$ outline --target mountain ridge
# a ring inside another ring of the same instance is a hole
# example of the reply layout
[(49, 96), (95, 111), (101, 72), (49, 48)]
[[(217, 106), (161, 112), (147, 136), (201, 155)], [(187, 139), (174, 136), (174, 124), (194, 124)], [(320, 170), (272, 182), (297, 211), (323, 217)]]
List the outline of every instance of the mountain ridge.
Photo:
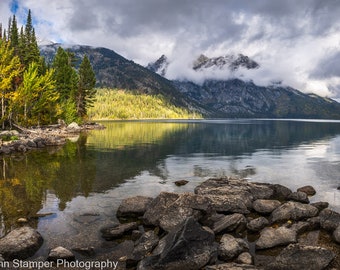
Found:
[[(98, 87), (104, 87), (124, 89), (136, 92), (164, 96), (171, 104), (201, 113), (208, 118), (233, 118), (237, 117), (282, 118), (305, 118), (340, 119), (340, 104), (336, 101), (315, 95), (308, 95), (290, 87), (285, 87), (279, 84), (266, 87), (256, 85), (252, 82), (243, 81), (239, 79), (214, 80), (210, 79), (205, 80), (201, 85), (188, 80), (169, 80), (165, 78), (167, 64), (165, 64), (167, 60), (166, 56), (154, 66), (143, 67), (107, 48), (78, 45), (64, 47), (74, 53), (79, 61), (87, 53), (96, 75)], [(200, 63), (192, 66), (197, 73), (204, 69), (227, 67), (232, 71), (240, 68), (255, 69), (259, 67), (258, 63), (240, 53), (239, 56), (214, 58), (202, 57)], [(41, 46), (41, 53), (50, 64), (60, 43), (59, 44)], [(164, 69), (163, 76), (157, 73), (156, 67)], [(214, 67), (213, 63), (219, 63), (222, 65)]]

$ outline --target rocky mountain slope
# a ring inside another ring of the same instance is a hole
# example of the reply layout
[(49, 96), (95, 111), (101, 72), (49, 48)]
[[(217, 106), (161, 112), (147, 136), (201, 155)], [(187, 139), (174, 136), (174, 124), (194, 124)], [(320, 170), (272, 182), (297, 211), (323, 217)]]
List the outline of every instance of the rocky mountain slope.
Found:
[[(171, 81), (165, 78), (169, 62), (164, 55), (154, 63), (150, 63), (147, 68), (128, 60), (111, 50), (104, 48), (98, 48), (87, 46), (63, 46), (75, 54), (80, 63), (83, 56), (87, 54), (93, 66), (99, 87), (105, 87), (125, 89), (149, 94), (162, 95), (172, 104), (202, 113), (206, 117), (218, 117), (222, 118), (235, 117), (295, 118), (307, 118), (340, 119), (340, 104), (333, 100), (315, 95), (309, 95), (292, 88), (279, 85), (274, 85), (266, 87), (258, 86), (253, 83), (235, 79), (216, 80), (210, 79), (205, 80), (201, 85), (190, 81)], [(228, 69), (232, 72), (242, 69), (255, 69), (259, 67), (258, 63), (246, 56), (239, 54), (212, 58), (202, 55), (192, 64), (193, 71), (202, 72), (207, 69), (213, 70)], [(60, 44), (41, 45), (41, 52), (48, 62), (51, 62)]]

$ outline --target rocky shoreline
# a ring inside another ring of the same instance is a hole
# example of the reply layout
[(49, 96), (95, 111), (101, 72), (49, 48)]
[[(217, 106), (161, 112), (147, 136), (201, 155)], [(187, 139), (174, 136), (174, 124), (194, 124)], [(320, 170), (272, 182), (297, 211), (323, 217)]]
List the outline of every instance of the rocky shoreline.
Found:
[(0, 132), (0, 155), (6, 155), (14, 153), (24, 153), (30, 150), (44, 148), (50, 146), (60, 146), (65, 144), (67, 140), (71, 138), (76, 136), (81, 132), (94, 129), (102, 129), (106, 127), (96, 123), (90, 123), (82, 125), (79, 125), (75, 123), (72, 123), (68, 125), (63, 124), (53, 125), (49, 126), (37, 127), (29, 129), (18, 127), (12, 130), (8, 130)]
[[(96, 251), (91, 247), (68, 250), (62, 247), (57, 247), (51, 250), (47, 258), (38, 258), (43, 262), (54, 262), (59, 259), (74, 261), (80, 252), (87, 261), (111, 259), (117, 261), (117, 269), (131, 269), (146, 270), (167, 269), (171, 270), (194, 269), (216, 270), (233, 269), (237, 270), (248, 269), (262, 269), (266, 270), (285, 269), (295, 270), (306, 269), (340, 269), (340, 214), (328, 208), (328, 202), (309, 203), (309, 196), (316, 194), (314, 188), (310, 186), (303, 187), (294, 192), (288, 188), (278, 184), (255, 183), (240, 179), (223, 178), (207, 180), (195, 188), (194, 193), (180, 193), (162, 192), (155, 198), (139, 196), (124, 199), (116, 212), (121, 223), (100, 230), (104, 242), (118, 242), (113, 251), (104, 257), (96, 256)], [(0, 240), (0, 253), (5, 261), (16, 259), (28, 259), (39, 249), (43, 242), (41, 235), (35, 229), (24, 226), (12, 231)]]

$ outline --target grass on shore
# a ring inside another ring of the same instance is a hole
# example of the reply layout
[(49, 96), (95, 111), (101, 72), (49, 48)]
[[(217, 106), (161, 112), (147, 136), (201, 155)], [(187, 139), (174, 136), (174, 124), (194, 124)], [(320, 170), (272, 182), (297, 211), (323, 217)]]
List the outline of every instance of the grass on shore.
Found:
[(138, 94), (123, 90), (113, 89), (97, 89), (96, 100), (93, 105), (88, 111), (89, 118), (95, 120), (111, 120), (120, 119), (124, 120), (129, 119), (188, 119), (203, 118), (199, 113), (192, 113), (185, 109), (170, 104), (160, 95), (156, 95)]

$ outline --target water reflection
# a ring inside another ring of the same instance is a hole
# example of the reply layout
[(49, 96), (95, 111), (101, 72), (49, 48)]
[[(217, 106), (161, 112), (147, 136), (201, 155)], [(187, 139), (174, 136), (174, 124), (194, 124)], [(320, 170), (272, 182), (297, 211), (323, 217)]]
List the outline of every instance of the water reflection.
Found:
[[(77, 143), (69, 142), (62, 148), (53, 148), (30, 152), (20, 156), (6, 156), (2, 158), (0, 169), (0, 221), (1, 225), (0, 234), (3, 235), (13, 227), (17, 226), (16, 220), (21, 217), (28, 217), (31, 225), (38, 228), (47, 240), (45, 245), (65, 244), (64, 234), (70, 235), (69, 245), (85, 236), (95, 242), (101, 241), (98, 235), (98, 226), (114, 221), (115, 210), (122, 198), (133, 195), (146, 195), (155, 196), (160, 190), (177, 191), (192, 191), (194, 187), (208, 177), (215, 176), (236, 175), (254, 180), (280, 183), (294, 188), (306, 184), (312, 184), (319, 191), (315, 199), (330, 200), (333, 207), (340, 210), (339, 193), (336, 189), (340, 179), (340, 122), (314, 122), (247, 120), (230, 120), (226, 121), (162, 122), (104, 122), (107, 128), (81, 135)], [(188, 185), (178, 188), (172, 182), (179, 179), (186, 179), (190, 181)], [(38, 217), (42, 214), (51, 214), (44, 217)]]

